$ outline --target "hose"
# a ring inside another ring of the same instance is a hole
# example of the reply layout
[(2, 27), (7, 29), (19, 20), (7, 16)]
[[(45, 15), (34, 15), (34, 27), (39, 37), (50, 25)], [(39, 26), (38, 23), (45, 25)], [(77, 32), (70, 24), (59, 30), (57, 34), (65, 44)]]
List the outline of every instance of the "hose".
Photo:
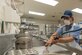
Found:
[(82, 30), (82, 28), (79, 29), (70, 31), (68, 31), (61, 34), (62, 35), (63, 35), (67, 33), (74, 32)]

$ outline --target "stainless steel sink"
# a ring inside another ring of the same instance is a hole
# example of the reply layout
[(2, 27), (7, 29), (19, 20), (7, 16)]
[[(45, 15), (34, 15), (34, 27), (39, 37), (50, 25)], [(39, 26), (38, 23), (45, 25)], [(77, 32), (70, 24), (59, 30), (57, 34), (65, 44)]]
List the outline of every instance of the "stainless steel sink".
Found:
[(72, 55), (72, 51), (67, 50), (67, 49), (62, 46), (56, 45), (49, 46), (48, 49), (49, 52), (45, 54), (43, 54), (44, 49), (45, 51), (44, 41), (40, 40), (36, 38), (33, 38), (32, 40), (32, 44), (33, 44), (31, 49), (33, 49), (39, 53), (37, 54), (38, 53), (34, 54), (25, 54), (28, 55)]
[[(73, 52), (75, 52), (80, 55), (82, 55), (82, 50), (81, 50), (74, 48), (73, 48), (69, 46), (65, 46), (60, 44), (61, 45), (54, 45), (50, 47), (48, 48), (50, 49), (48, 49), (50, 53), (47, 54), (51, 55), (49, 54), (54, 55), (51, 53), (54, 53), (62, 55), (72, 55)], [(34, 40), (34, 44), (38, 44), (32, 47), (36, 48), (34, 49), (40, 52), (42, 51), (40, 50), (44, 48), (41, 47), (44, 46), (44, 41), (41, 41), (35, 38)]]

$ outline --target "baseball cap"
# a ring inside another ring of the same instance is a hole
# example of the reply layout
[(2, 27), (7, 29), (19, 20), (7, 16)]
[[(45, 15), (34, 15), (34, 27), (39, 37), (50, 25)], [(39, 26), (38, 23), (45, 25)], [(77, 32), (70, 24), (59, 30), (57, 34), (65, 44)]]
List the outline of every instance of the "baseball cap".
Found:
[(65, 11), (63, 16), (61, 16), (61, 19), (65, 17), (69, 17), (73, 16), (72, 11), (68, 10)]

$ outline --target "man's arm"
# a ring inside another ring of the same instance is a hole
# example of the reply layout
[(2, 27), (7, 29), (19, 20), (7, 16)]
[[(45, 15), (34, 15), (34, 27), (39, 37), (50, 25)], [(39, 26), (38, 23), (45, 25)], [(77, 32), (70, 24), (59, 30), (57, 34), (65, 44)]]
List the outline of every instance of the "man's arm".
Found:
[(45, 45), (46, 47), (51, 45), (54, 41), (54, 39), (58, 33), (56, 32), (52, 34), (50, 38)]
[(58, 29), (55, 33), (52, 34), (50, 38), (47, 42), (45, 46), (48, 46), (52, 44), (54, 40), (55, 36), (56, 38), (58, 34), (59, 36), (62, 32), (62, 30), (63, 26), (59, 28)]
[(73, 41), (75, 39), (71, 36), (65, 36), (67, 37), (60, 38), (57, 40), (55, 40), (59, 43), (67, 43)]
[(56, 32), (52, 34), (49, 40), (54, 40), (54, 39), (58, 33)]

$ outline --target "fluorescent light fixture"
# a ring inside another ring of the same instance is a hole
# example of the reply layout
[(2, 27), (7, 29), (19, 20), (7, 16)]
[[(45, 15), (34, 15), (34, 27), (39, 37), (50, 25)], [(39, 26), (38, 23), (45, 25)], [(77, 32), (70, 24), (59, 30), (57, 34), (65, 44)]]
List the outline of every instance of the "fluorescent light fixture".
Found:
[(55, 6), (60, 2), (53, 0), (33, 0), (35, 1), (46, 4), (53, 6)]
[(82, 9), (78, 8), (76, 8), (71, 11), (82, 14)]
[(46, 14), (43, 13), (36, 12), (32, 11), (29, 11), (29, 14), (31, 14), (43, 16)]

